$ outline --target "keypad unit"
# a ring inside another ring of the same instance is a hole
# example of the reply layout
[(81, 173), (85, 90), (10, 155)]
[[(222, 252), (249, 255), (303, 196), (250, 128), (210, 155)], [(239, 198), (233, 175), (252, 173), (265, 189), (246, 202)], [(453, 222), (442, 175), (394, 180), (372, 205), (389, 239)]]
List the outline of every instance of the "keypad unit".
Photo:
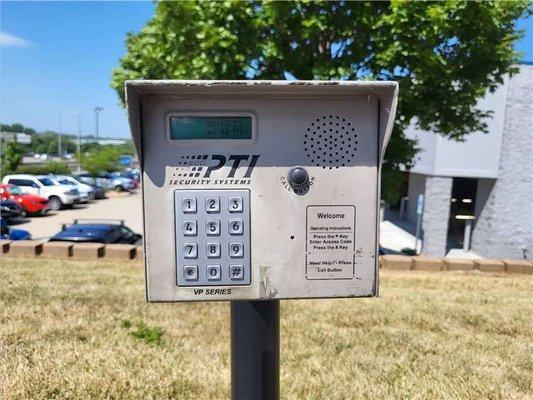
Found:
[(179, 190), (174, 191), (175, 201), (175, 227), (177, 271), (177, 286), (236, 286), (249, 285), (251, 281), (250, 254), (250, 190), (202, 190)]

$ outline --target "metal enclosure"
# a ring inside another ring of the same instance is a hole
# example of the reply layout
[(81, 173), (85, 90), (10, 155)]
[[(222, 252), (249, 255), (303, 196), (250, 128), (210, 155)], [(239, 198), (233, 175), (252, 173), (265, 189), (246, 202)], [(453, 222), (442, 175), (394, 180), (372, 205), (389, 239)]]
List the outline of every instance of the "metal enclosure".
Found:
[[(290, 81), (140, 81), (126, 81), (126, 95), (131, 131), (140, 160), (142, 175), (146, 293), (148, 301), (254, 300), (302, 298), (359, 297), (375, 296), (378, 292), (378, 230), (380, 166), (395, 117), (398, 87), (395, 82)], [(308, 173), (304, 183), (289, 179), (289, 171), (297, 165)], [(187, 258), (185, 244), (196, 244), (196, 258)], [(209, 236), (209, 229), (216, 231), (212, 219), (220, 222), (220, 236)], [(234, 260), (230, 252), (234, 243), (241, 243), (233, 248), (240, 258)], [(206, 258), (211, 250), (215, 258)], [(196, 202), (194, 212), (190, 201)]]

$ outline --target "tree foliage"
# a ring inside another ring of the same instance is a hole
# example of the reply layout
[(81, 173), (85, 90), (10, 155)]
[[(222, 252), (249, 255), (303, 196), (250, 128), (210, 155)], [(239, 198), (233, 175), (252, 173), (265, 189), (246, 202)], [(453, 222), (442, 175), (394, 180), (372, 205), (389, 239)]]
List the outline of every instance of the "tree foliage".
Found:
[(30, 164), (20, 165), (16, 168), (15, 173), (20, 174), (28, 174), (43, 175), (50, 174), (67, 175), (71, 173), (70, 169), (66, 163), (57, 161), (49, 161), (44, 164)]
[(488, 113), (477, 108), (478, 99), (501, 84), (506, 74), (516, 72), (512, 65), (521, 59), (513, 49), (513, 42), (522, 35), (513, 28), (517, 19), (530, 12), (528, 1), (498, 2), (451, 1), (447, 2), (354, 2), (338, 1), (244, 2), (226, 1), (190, 1), (158, 3), (153, 17), (138, 34), (129, 33), (126, 39), (127, 53), (113, 72), (111, 85), (124, 101), (124, 81), (128, 79), (282, 79), (293, 77), (297, 79), (394, 80), (400, 83), (400, 96), (395, 128), (387, 153), (383, 174), (384, 198), (394, 200), (394, 187), (400, 183), (399, 170), (401, 166), (409, 166), (417, 152), (416, 143), (406, 138), (403, 132), (409, 124), (458, 140), (473, 131), (486, 131)]
[(119, 156), (122, 154), (118, 148), (110, 146), (107, 146), (100, 149), (85, 153), (78, 154), (77, 157), (82, 168), (95, 177), (101, 172), (108, 171), (116, 171), (121, 169), (119, 162)]
[(21, 163), (24, 151), (21, 145), (15, 142), (6, 142), (2, 147), (1, 156), (2, 176), (13, 172), (19, 165)]

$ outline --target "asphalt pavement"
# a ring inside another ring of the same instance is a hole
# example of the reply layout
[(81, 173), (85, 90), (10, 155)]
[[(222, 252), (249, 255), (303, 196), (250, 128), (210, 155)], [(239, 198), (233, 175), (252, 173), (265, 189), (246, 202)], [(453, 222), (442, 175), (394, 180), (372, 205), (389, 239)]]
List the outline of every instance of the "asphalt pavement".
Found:
[(141, 192), (138, 190), (132, 193), (110, 193), (108, 199), (96, 200), (86, 204), (79, 204), (71, 208), (48, 214), (44, 216), (16, 220), (12, 228), (28, 230), (32, 235), (32, 239), (46, 239), (52, 236), (60, 230), (62, 224), (67, 224), (71, 223), (76, 219), (98, 219), (107, 220), (111, 219), (120, 220), (124, 220), (125, 224), (137, 233), (142, 233), (142, 221)]

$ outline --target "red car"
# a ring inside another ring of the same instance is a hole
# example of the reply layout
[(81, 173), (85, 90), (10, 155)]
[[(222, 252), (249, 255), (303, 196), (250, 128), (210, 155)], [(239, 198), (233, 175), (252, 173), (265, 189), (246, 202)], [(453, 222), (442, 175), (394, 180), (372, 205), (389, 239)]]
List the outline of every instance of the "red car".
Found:
[(2, 199), (15, 200), (21, 207), (26, 215), (42, 215), (49, 211), (49, 207), (48, 200), (40, 196), (24, 193), (22, 191), (19, 187), (11, 184), (0, 184), (0, 198)]

